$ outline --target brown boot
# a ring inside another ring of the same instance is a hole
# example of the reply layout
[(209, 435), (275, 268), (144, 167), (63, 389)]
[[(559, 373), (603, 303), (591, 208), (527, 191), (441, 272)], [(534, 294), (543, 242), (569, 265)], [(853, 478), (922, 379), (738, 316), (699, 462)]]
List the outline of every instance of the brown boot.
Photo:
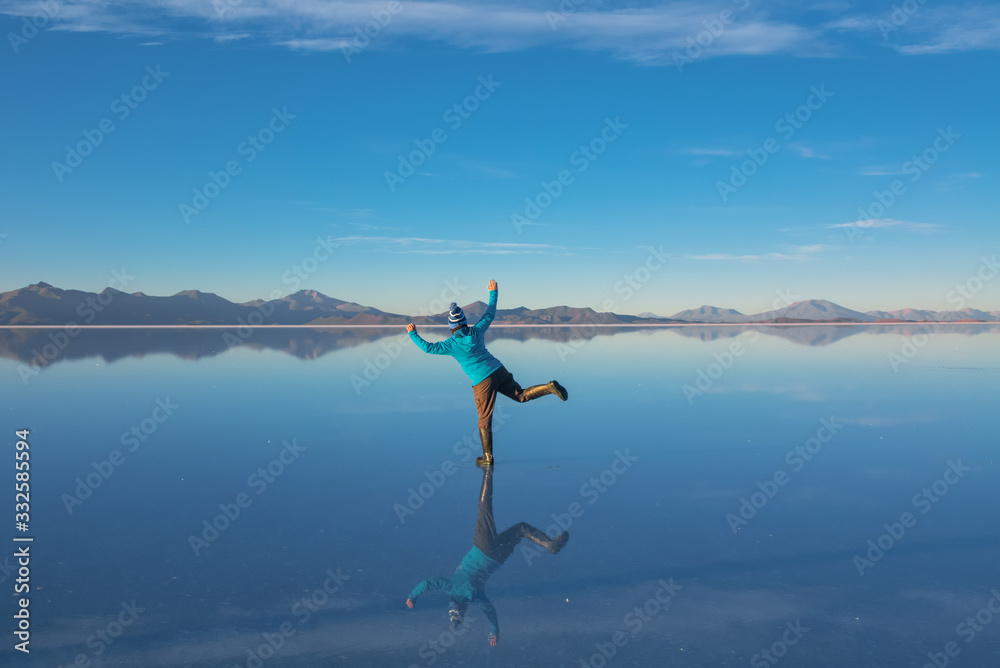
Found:
[(568, 400), (568, 393), (564, 387), (554, 380), (546, 384), (539, 385), (528, 387), (523, 390), (523, 401), (528, 401), (549, 394), (554, 394), (564, 401)]
[(483, 456), (476, 458), (476, 465), (481, 467), (492, 466), (494, 462), (492, 451), (492, 428), (480, 426), (479, 430), (482, 444)]
[(523, 535), (536, 544), (548, 550), (553, 554), (557, 554), (567, 543), (570, 535), (565, 531), (557, 537), (552, 538), (543, 532), (532, 526), (525, 523), (522, 528)]

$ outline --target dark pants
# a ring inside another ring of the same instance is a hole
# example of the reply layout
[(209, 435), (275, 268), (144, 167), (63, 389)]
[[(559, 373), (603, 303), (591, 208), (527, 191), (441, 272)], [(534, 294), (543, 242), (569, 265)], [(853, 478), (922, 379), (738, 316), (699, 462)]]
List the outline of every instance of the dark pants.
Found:
[(491, 430), (493, 413), (497, 394), (502, 394), (517, 402), (525, 402), (524, 391), (505, 367), (501, 366), (484, 380), (473, 386), (475, 400), (479, 416), (479, 426)]
[(478, 548), (487, 556), (501, 564), (508, 559), (521, 539), (538, 530), (523, 522), (518, 523), (498, 534), (495, 523), (492, 505), (492, 472), (484, 472), (484, 481), (479, 504), (479, 508), (474, 537), (474, 545)]

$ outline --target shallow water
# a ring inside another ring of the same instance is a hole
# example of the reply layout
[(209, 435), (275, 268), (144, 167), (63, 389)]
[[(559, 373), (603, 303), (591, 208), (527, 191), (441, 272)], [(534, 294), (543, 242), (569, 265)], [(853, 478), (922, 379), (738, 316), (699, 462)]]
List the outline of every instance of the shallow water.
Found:
[[(53, 330), (0, 330), (0, 370), (8, 475), (13, 475), (14, 429), (29, 428), (32, 458), (31, 656), (12, 651), (12, 601), (0, 661), (33, 666), (425, 666), (432, 665), (923, 666), (951, 649), (950, 666), (996, 666), (1000, 657), (1000, 610), (1000, 495), (995, 418), (1000, 386), (1000, 327), (978, 325), (861, 327), (701, 327), (648, 329), (492, 328), (489, 348), (524, 386), (557, 378), (571, 393), (568, 403), (549, 396), (522, 406), (498, 397), (495, 434), (494, 510), (499, 531), (522, 520), (552, 533), (569, 528), (570, 543), (557, 555), (518, 548), (486, 585), (502, 630), (495, 650), (487, 643), (488, 623), (474, 604), (460, 633), (449, 632), (447, 595), (426, 593), (412, 611), (403, 604), (412, 587), (427, 577), (449, 575), (472, 545), (482, 474), (472, 463), (479, 441), (470, 383), (453, 360), (422, 354), (396, 330), (96, 330), (83, 332), (44, 352)], [(14, 587), (12, 541), (0, 567), (0, 587)]]

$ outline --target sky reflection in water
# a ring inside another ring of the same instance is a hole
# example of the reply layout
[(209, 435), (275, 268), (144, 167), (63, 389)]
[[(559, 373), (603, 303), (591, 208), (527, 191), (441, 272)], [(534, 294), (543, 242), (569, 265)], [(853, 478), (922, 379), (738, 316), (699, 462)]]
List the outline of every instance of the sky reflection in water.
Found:
[[(46, 341), (46, 331), (0, 331), (0, 377), (8, 442), (17, 428), (31, 428), (33, 503), (33, 652), (18, 665), (69, 665), (81, 654), (96, 666), (248, 666), (269, 638), (280, 646), (266, 666), (414, 665), (601, 665), (601, 649), (622, 665), (769, 665), (761, 650), (783, 652), (788, 666), (921, 666), (953, 640), (963, 666), (996, 664), (1000, 645), (1000, 620), (974, 628), (958, 626), (987, 606), (1000, 584), (995, 414), (1000, 376), (1000, 331), (993, 325), (942, 328), (894, 370), (889, 360), (920, 328), (798, 327), (760, 336), (727, 328), (596, 331), (583, 338), (565, 330), (491, 330), (490, 348), (523, 386), (558, 379), (570, 390), (568, 403), (547, 396), (523, 406), (498, 398), (493, 506), (498, 531), (522, 521), (554, 534), (568, 527), (572, 539), (558, 555), (516, 550), (485, 585), (502, 629), (498, 648), (490, 650), (483, 613), (470, 605), (465, 634), (448, 636), (448, 596), (426, 594), (413, 611), (403, 605), (412, 587), (429, 576), (449, 576), (472, 546), (483, 474), (471, 464), (479, 444), (471, 387), (454, 360), (423, 355), (397, 331), (256, 330), (243, 345), (228, 350), (221, 330), (87, 331), (71, 341), (54, 362), (24, 383), (18, 371)], [(78, 486), (117, 450), (123, 462), (82, 501)], [(131, 601), (143, 611), (108, 645), (99, 636)], [(212, 540), (203, 523), (240, 510)], [(157, 400), (177, 407), (160, 423)], [(134, 426), (142, 437), (121, 439)], [(421, 331), (436, 341), (444, 330)], [(663, 583), (679, 586), (667, 598)]]

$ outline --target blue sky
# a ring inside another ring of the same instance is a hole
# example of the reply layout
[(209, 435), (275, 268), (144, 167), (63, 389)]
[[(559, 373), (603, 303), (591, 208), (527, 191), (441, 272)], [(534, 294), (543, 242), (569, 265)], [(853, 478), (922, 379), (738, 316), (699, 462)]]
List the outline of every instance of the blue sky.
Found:
[[(488, 278), (499, 280), (502, 307), (567, 305), (666, 314), (707, 303), (754, 313), (784, 304), (780, 297), (825, 298), (855, 309), (955, 308), (946, 297), (1000, 250), (997, 220), (1000, 5), (984, 2), (815, 2), (542, 3), (243, 1), (53, 2), (0, 2), (4, 136), (0, 180), (0, 292), (43, 280), (61, 287), (102, 290), (123, 267), (132, 278), (124, 289), (162, 295), (198, 288), (238, 302), (306, 288), (396, 312), (414, 313), (444, 292), (462, 304), (485, 298)], [(982, 283), (964, 305), (991, 311), (1000, 308), (999, 278)], [(859, 208), (875, 215), (858, 226)], [(66, 147), (88, 153), (76, 162)]]

